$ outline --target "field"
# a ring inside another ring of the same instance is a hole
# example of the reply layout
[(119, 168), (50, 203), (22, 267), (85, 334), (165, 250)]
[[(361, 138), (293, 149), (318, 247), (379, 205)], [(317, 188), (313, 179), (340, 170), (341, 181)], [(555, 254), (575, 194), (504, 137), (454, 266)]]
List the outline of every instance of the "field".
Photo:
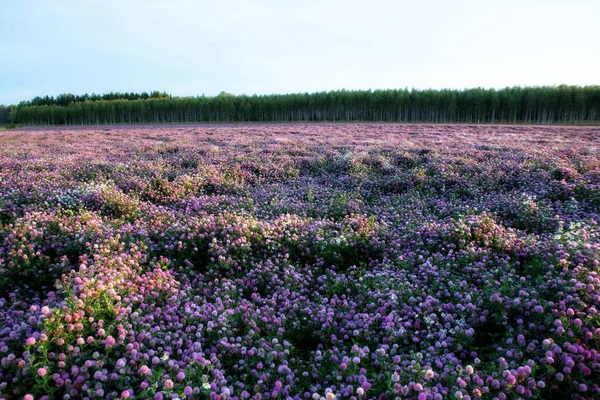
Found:
[(0, 132), (0, 399), (126, 399), (209, 398), (216, 399), (433, 399), (600, 398), (600, 127), (557, 127), (361, 124), (281, 124), (21, 129)]

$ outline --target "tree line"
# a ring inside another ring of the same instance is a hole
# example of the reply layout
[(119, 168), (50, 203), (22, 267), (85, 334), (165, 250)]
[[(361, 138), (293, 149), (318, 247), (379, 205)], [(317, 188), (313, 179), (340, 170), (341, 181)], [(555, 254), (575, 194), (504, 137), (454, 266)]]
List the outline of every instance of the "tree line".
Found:
[(67, 94), (58, 95), (56, 98), (52, 96), (36, 97), (21, 104), (23, 106), (41, 106), (46, 105), (67, 106), (71, 103), (105, 100), (111, 101), (114, 100), (141, 100), (165, 98), (171, 98), (172, 96), (165, 92), (153, 91), (149, 93), (143, 91), (141, 94), (130, 92), (132, 93), (119, 93), (121, 92), (102, 94), (85, 94), (81, 95)]
[(233, 95), (223, 92), (216, 96), (174, 97), (165, 93), (153, 92), (149, 94), (116, 94), (81, 96), (67, 94), (56, 97), (39, 97), (15, 106), (0, 106), (0, 123), (12, 123), (30, 125), (73, 125), (210, 122), (216, 123), (237, 122), (379, 121), (392, 122), (523, 124), (592, 124), (600, 122), (600, 86), (572, 86), (562, 85), (553, 87), (508, 87), (503, 89), (423, 90), (412, 89), (386, 90), (345, 90), (311, 93), (260, 95)]

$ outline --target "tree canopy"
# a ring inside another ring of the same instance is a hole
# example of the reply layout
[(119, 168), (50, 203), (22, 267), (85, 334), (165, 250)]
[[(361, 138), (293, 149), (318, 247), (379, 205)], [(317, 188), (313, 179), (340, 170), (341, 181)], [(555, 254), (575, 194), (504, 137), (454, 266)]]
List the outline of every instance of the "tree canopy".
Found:
[(600, 122), (600, 86), (572, 86), (562, 85), (551, 87), (508, 87), (500, 90), (479, 88), (459, 90), (444, 89), (440, 90), (395, 89), (385, 90), (343, 90), (324, 92), (263, 95), (234, 95), (223, 92), (216, 96), (175, 97), (163, 92), (140, 93), (112, 93), (101, 95), (81, 95), (65, 94), (55, 97), (37, 97), (29, 101), (22, 102), (17, 106), (0, 107), (0, 123), (13, 123), (31, 125), (72, 125), (213, 122), (252, 122), (367, 121), (398, 122), (518, 124), (592, 124)]

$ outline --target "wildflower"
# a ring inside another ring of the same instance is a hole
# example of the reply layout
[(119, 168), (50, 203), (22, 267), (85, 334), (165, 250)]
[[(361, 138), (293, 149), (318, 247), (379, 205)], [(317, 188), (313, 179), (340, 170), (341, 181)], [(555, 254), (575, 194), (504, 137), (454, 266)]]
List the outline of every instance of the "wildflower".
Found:
[(512, 385), (516, 384), (516, 377), (513, 375), (511, 374), (506, 377), (508, 385)]

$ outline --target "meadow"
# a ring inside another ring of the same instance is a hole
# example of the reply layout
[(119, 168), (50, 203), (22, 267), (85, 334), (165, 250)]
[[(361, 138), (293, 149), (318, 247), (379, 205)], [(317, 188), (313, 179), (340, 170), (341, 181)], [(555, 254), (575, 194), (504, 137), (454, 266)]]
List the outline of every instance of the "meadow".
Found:
[(0, 398), (9, 399), (328, 399), (600, 399), (600, 127), (360, 124), (337, 124), (193, 125), (16, 129), (0, 132)]

